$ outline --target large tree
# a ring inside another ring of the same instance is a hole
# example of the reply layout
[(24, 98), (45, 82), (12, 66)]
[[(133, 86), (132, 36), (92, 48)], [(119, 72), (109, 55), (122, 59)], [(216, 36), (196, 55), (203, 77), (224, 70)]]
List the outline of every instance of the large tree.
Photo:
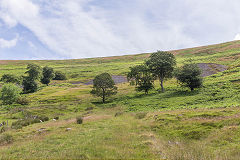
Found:
[(176, 61), (175, 56), (171, 53), (163, 51), (158, 51), (154, 53), (153, 53), (146, 62), (146, 64), (150, 70), (153, 74), (155, 76), (159, 79), (162, 91), (163, 92), (164, 92), (164, 88), (163, 84), (164, 80), (169, 79), (167, 78), (172, 78), (175, 65), (176, 65)]
[(154, 88), (154, 78), (152, 74), (149, 69), (148, 69), (146, 65), (138, 65), (136, 66), (132, 67), (131, 66), (130, 71), (127, 76), (128, 80), (128, 82), (129, 80), (131, 85), (135, 85), (137, 91), (144, 91), (147, 95), (149, 91), (150, 90)]
[(111, 74), (106, 73), (102, 73), (102, 74), (96, 76), (93, 81), (93, 88), (91, 92), (91, 94), (95, 95), (102, 98), (102, 102), (105, 103), (105, 101), (106, 97), (116, 94), (117, 94), (117, 86), (116, 88), (115, 83), (110, 75)]
[(41, 67), (35, 64), (28, 64), (27, 69), (27, 71), (25, 73), (28, 75), (23, 77), (23, 83), (22, 81), (23, 89), (24, 93), (31, 93), (36, 92), (38, 88), (38, 84), (37, 82), (42, 76), (42, 71)]
[(50, 82), (55, 76), (55, 74), (53, 68), (46, 66), (43, 68), (43, 71), (42, 76), (43, 74), (41, 81), (42, 83), (48, 85)]
[(192, 92), (195, 88), (199, 88), (201, 87), (203, 82), (203, 78), (201, 76), (201, 70), (198, 66), (197, 64), (191, 63), (189, 64), (185, 64), (181, 67), (176, 70), (175, 76), (179, 83), (183, 86), (190, 88)]

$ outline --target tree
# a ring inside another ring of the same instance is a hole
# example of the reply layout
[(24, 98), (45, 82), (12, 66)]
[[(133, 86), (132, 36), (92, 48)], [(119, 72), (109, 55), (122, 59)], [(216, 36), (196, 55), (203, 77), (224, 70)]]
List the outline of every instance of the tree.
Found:
[(169, 79), (167, 78), (172, 78), (175, 65), (176, 65), (176, 61), (175, 56), (171, 53), (163, 51), (158, 51), (154, 53), (150, 56), (150, 57), (146, 62), (146, 64), (150, 70), (151, 73), (159, 79), (162, 91), (163, 92), (164, 92), (164, 88), (163, 84), (164, 80)]
[(93, 81), (93, 88), (91, 92), (90, 93), (99, 97), (102, 97), (102, 102), (105, 103), (105, 101), (106, 97), (117, 94), (117, 86), (116, 88), (115, 83), (110, 75), (111, 74), (106, 73), (102, 73), (102, 74), (96, 76)]
[(38, 81), (42, 76), (42, 71), (41, 67), (35, 64), (28, 64), (27, 69), (27, 71), (25, 72), (27, 75), (28, 76), (23, 76), (23, 83), (22, 81), (23, 89), (24, 93), (32, 93), (37, 91), (38, 87), (37, 79)]
[(55, 74), (53, 68), (52, 68), (45, 66), (43, 69), (43, 71), (42, 76), (43, 74), (41, 81), (44, 85), (45, 84), (49, 85), (50, 81), (55, 77)]
[(4, 74), (1, 79), (2, 82), (7, 83), (11, 83), (20, 84), (21, 80), (20, 81), (20, 77), (18, 77), (12, 74)]
[(182, 86), (189, 87), (191, 90), (192, 92), (195, 88), (199, 88), (201, 87), (203, 82), (203, 78), (201, 76), (201, 70), (198, 66), (197, 64), (191, 63), (189, 64), (183, 64), (185, 65), (181, 67), (176, 70), (175, 75), (176, 78)]
[(28, 64), (27, 69), (27, 71), (25, 72), (30, 79), (35, 80), (39, 80), (42, 76), (42, 71), (41, 67), (35, 64)]
[(21, 90), (19, 87), (14, 84), (10, 83), (6, 83), (8, 84), (4, 84), (1, 90), (1, 99), (3, 102), (3, 104), (9, 105), (14, 103), (20, 96)]
[(53, 80), (67, 80), (67, 79), (66, 75), (62, 72), (60, 71), (56, 71), (55, 74), (55, 78), (54, 76)]
[(38, 89), (38, 84), (35, 79), (34, 81), (32, 78), (26, 76), (24, 77), (23, 78), (23, 83), (22, 81), (23, 88), (23, 92), (26, 93), (33, 93), (37, 91)]
[(128, 82), (129, 80), (131, 85), (135, 85), (137, 91), (144, 91), (146, 95), (149, 91), (150, 90), (154, 88), (153, 82), (154, 84), (154, 78), (152, 74), (151, 74), (149, 69), (148, 69), (146, 65), (138, 65), (134, 67), (132, 67), (131, 66), (130, 71), (127, 76), (128, 80)]

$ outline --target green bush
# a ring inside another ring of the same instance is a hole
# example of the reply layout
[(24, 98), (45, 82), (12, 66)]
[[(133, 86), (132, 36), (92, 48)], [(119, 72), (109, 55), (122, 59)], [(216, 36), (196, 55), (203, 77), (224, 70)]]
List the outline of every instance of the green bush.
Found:
[(56, 71), (55, 74), (55, 78), (54, 76), (53, 80), (67, 80), (66, 74), (60, 71)]
[(83, 122), (83, 118), (80, 116), (76, 118), (77, 125), (78, 124), (82, 124)]
[(19, 104), (23, 105), (27, 105), (31, 102), (30, 101), (27, 97), (23, 96), (22, 96), (18, 97), (18, 98), (16, 102)]
[(20, 96), (21, 90), (19, 87), (14, 84), (8, 83), (9, 84), (4, 84), (1, 90), (1, 97), (0, 97), (3, 102), (3, 104), (9, 105), (12, 104), (17, 101), (17, 100)]
[(16, 76), (12, 74), (4, 74), (1, 79), (0, 81), (4, 82), (5, 83), (11, 83), (20, 84), (21, 82), (21, 78)]

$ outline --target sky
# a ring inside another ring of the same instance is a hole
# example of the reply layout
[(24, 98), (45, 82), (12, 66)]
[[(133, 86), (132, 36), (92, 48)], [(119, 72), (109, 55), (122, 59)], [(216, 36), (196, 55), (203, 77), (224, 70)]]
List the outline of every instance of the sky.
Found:
[(159, 50), (172, 50), (219, 43), (235, 40), (240, 40), (240, 0), (144, 0), (0, 0), (0, 59), (71, 59), (122, 55), (153, 52)]

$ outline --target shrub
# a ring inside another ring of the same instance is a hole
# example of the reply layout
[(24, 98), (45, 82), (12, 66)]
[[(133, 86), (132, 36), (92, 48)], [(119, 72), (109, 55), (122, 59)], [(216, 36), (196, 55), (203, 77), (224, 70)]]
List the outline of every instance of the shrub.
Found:
[(12, 74), (4, 74), (1, 79), (2, 82), (7, 83), (11, 83), (20, 84), (21, 80), (20, 77), (18, 77)]
[(27, 105), (31, 102), (30, 101), (27, 97), (23, 96), (22, 96), (18, 97), (18, 98), (16, 102), (19, 104), (23, 105)]
[(5, 144), (9, 144), (13, 142), (13, 136), (9, 134), (4, 134), (0, 136), (0, 144), (3, 144), (1, 145)]
[(9, 84), (4, 84), (1, 90), (1, 97), (0, 97), (3, 102), (3, 104), (9, 105), (14, 103), (15, 102), (16, 102), (20, 95), (21, 89), (17, 86), (15, 84), (7, 83)]
[(142, 119), (146, 117), (147, 113), (145, 112), (138, 112), (140, 113), (136, 113), (135, 117), (138, 119)]
[(83, 118), (80, 116), (76, 118), (77, 125), (78, 124), (82, 124), (83, 122)]
[(53, 80), (67, 80), (66, 74), (60, 71), (56, 71), (55, 74), (55, 78), (54, 76)]
[(49, 120), (49, 117), (48, 117), (44, 115), (40, 115), (42, 116), (38, 116), (38, 120), (39, 119), (44, 122)]

